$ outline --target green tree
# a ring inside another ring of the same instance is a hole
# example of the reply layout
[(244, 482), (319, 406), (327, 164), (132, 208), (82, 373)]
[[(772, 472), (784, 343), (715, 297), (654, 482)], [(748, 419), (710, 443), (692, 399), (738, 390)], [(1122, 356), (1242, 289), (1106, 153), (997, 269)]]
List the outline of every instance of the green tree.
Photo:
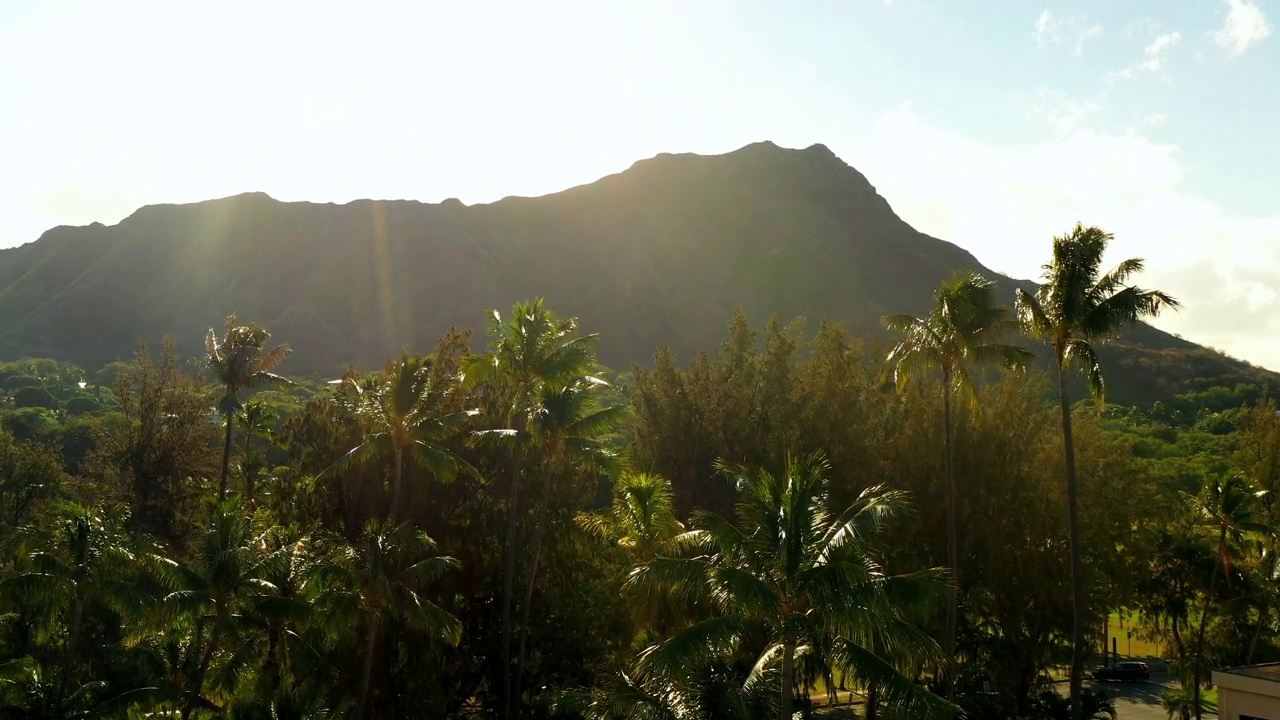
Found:
[(12, 537), (18, 528), (30, 519), (35, 511), (46, 501), (62, 494), (66, 479), (58, 452), (55, 448), (33, 441), (17, 442), (8, 431), (0, 426), (0, 536)]
[(238, 325), (233, 313), (227, 317), (224, 336), (220, 339), (212, 328), (206, 336), (206, 362), (215, 379), (225, 389), (217, 410), (225, 417), (225, 436), (218, 496), (219, 504), (225, 500), (230, 463), (234, 420), (242, 406), (239, 396), (241, 392), (264, 384), (286, 382), (284, 378), (271, 372), (292, 353), (287, 344), (265, 349), (270, 335), (266, 329), (256, 324)]
[(405, 451), (411, 452), (439, 478), (452, 477), (460, 467), (469, 466), (442, 443), (466, 420), (479, 414), (475, 409), (449, 413), (444, 410), (450, 391), (433, 373), (433, 360), (429, 357), (413, 356), (403, 353), (400, 358), (389, 361), (382, 374), (362, 383), (351, 377), (344, 378), (345, 387), (357, 398), (356, 412), (371, 428), (361, 444), (352, 449), (331, 467), (338, 468), (351, 463), (362, 463), (379, 456), (392, 458), (393, 470), (389, 516), (393, 519), (399, 517)]
[(1272, 610), (1276, 604), (1277, 585), (1276, 580), (1280, 580), (1280, 512), (1280, 415), (1275, 402), (1269, 398), (1261, 398), (1255, 406), (1242, 414), (1234, 463), (1265, 493), (1261, 499), (1268, 531), (1264, 534), (1259, 552), (1258, 572), (1261, 578), (1258, 589), (1257, 620), (1244, 663), (1251, 664), (1265, 628), (1271, 627)]
[(1229, 592), (1231, 588), (1232, 560), (1232, 548), (1243, 542), (1245, 533), (1266, 532), (1268, 528), (1260, 501), (1266, 492), (1256, 490), (1245, 477), (1238, 475), (1206, 477), (1201, 494), (1187, 498), (1193, 513), (1199, 521), (1213, 530), (1216, 537), (1215, 561), (1208, 591), (1204, 599), (1196, 641), (1193, 678), (1193, 706), (1198, 720), (1202, 716), (1199, 705), (1202, 673), (1204, 642), (1209, 610), (1220, 569)]
[(951, 706), (913, 682), (877, 653), (891, 647), (898, 658), (920, 662), (937, 658), (937, 644), (905, 619), (909, 603), (934, 596), (943, 589), (932, 573), (890, 577), (876, 560), (875, 543), (887, 520), (905, 506), (902, 494), (877, 487), (864, 491), (855, 503), (836, 515), (826, 510), (829, 467), (819, 454), (789, 460), (782, 476), (762, 470), (724, 468), (735, 480), (740, 499), (735, 523), (705, 512), (696, 515), (695, 528), (676, 541), (698, 554), (691, 557), (659, 557), (634, 570), (629, 582), (637, 588), (652, 584), (703, 597), (718, 611), (711, 617), (695, 623), (646, 652), (646, 661), (684, 674), (716, 652), (737, 646), (755, 627), (767, 638), (763, 651), (755, 658), (745, 685), (753, 685), (768, 673), (777, 673), (780, 718), (792, 717), (797, 650), (829, 646), (829, 659), (848, 676), (913, 718), (945, 713)]
[(90, 473), (101, 486), (123, 485), (120, 489), (131, 501), (131, 522), (141, 530), (185, 546), (184, 527), (196, 521), (194, 515), (200, 480), (216, 472), (216, 430), (208, 421), (210, 392), (202, 377), (186, 375), (179, 368), (172, 343), (165, 340), (159, 359), (153, 357), (144, 342), (132, 362), (119, 368), (114, 391), (120, 414), (95, 427), (96, 448), (89, 461)]
[(595, 536), (614, 542), (624, 549), (635, 564), (643, 564), (670, 550), (673, 539), (686, 530), (674, 512), (674, 496), (669, 482), (660, 476), (648, 473), (624, 472), (615, 481), (611, 505), (607, 510), (581, 514), (578, 519), (580, 525)]
[[(942, 378), (944, 441), (946, 457), (947, 537), (948, 564), (953, 574), (959, 573), (953, 419), (953, 395), (959, 393), (971, 407), (977, 407), (978, 397), (971, 369), (992, 366), (1011, 368), (1023, 366), (1032, 357), (1028, 351), (1003, 341), (1017, 332), (1016, 322), (1007, 318), (1008, 309), (996, 305), (994, 282), (975, 274), (958, 272), (936, 292), (933, 307), (924, 319), (904, 314), (886, 315), (882, 320), (885, 327), (903, 336), (888, 355), (887, 361), (893, 368), (897, 388), (901, 391), (914, 376), (940, 371)], [(948, 602), (946, 648), (948, 656), (947, 684), (948, 700), (954, 700), (956, 668), (957, 597), (959, 581)]]
[[(248, 595), (240, 614), (242, 635), (265, 640), (265, 652), (245, 642), (238, 650), (243, 655), (257, 654), (254, 697), (259, 701), (268, 704), (282, 701), (281, 693), (290, 679), (290, 671), (299, 655), (310, 650), (303, 639), (304, 633), (317, 623), (316, 601), (319, 585), (314, 579), (319, 561), (316, 543), (309, 537), (287, 528), (273, 527), (255, 539), (260, 552), (253, 571), (258, 580), (257, 590)], [(298, 690), (304, 678), (295, 675), (289, 689)], [(242, 662), (228, 667), (238, 673), (247, 663)]]
[(345, 627), (362, 629), (364, 642), (360, 685), (356, 698), (356, 718), (365, 718), (377, 645), (385, 623), (393, 617), (441, 642), (457, 645), (463, 628), (457, 619), (423, 595), (428, 585), (458, 564), (453, 558), (434, 554), (435, 544), (426, 534), (415, 530), (406, 523), (391, 525), (375, 520), (369, 522), (357, 544), (351, 546), (337, 538), (321, 569), (326, 589), (319, 602), (323, 611), (343, 620)]
[(531, 417), (528, 425), (530, 440), (538, 450), (546, 472), (541, 479), (542, 492), (538, 507), (533, 547), (519, 626), (519, 639), (516, 659), (517, 675), (514, 692), (519, 694), (529, 627), (529, 619), (546, 537), (553, 489), (560, 474), (571, 474), (577, 470), (611, 469), (617, 466), (617, 458), (602, 442), (602, 437), (620, 422), (626, 410), (622, 406), (600, 407), (597, 396), (598, 390), (609, 386), (604, 381), (593, 376), (584, 375), (571, 378), (566, 384), (545, 386), (538, 400), (538, 407)]
[(266, 458), (265, 453), (254, 451), (253, 440), (258, 437), (269, 439), (278, 417), (270, 408), (258, 401), (246, 402), (236, 417), (236, 422), (245, 438), (240, 467), (245, 483), (246, 500), (250, 503), (254, 502), (257, 476), (265, 469)]
[[(646, 563), (661, 555), (677, 551), (673, 540), (686, 531), (674, 510), (674, 496), (670, 483), (658, 474), (623, 472), (615, 479), (610, 507), (599, 511), (578, 514), (577, 524), (594, 536), (619, 547), (626, 553), (632, 567)], [(657, 588), (646, 588), (644, 602), (632, 602), (636, 623), (648, 632), (661, 632), (674, 626), (679, 612), (673, 601)]]
[(1157, 315), (1163, 308), (1179, 308), (1178, 302), (1166, 293), (1126, 284), (1128, 279), (1142, 270), (1145, 262), (1137, 258), (1126, 259), (1108, 273), (1101, 274), (1102, 257), (1113, 235), (1098, 228), (1078, 225), (1068, 234), (1053, 239), (1053, 260), (1044, 266), (1043, 284), (1034, 295), (1019, 288), (1015, 305), (1020, 323), (1031, 337), (1049, 342), (1058, 373), (1066, 472), (1073, 596), (1072, 661), (1070, 675), (1073, 720), (1081, 720), (1080, 694), (1082, 685), (1087, 614), (1083, 556), (1083, 540), (1079, 517), (1079, 491), (1071, 422), (1071, 406), (1066, 375), (1072, 364), (1078, 364), (1084, 372), (1093, 397), (1102, 402), (1105, 390), (1103, 374), (1093, 345), (1116, 337), (1144, 318)]
[(118, 612), (135, 606), (138, 590), (133, 581), (138, 568), (125, 527), (126, 510), (119, 505), (104, 513), (73, 505), (67, 517), (61, 521), (49, 547), (32, 554), (28, 562), (32, 569), (5, 582), (2, 589), (45, 609), (54, 622), (64, 611), (70, 614), (67, 640), (57, 682), (55, 699), (59, 715), (68, 708), (73, 699), (66, 691), (79, 661), (86, 606), (96, 598)]
[(505, 322), (497, 310), (488, 311), (487, 326), (490, 343), (488, 353), (468, 357), (464, 365), (465, 380), (471, 386), (486, 385), (505, 396), (502, 416), (496, 419), (505, 426), (488, 435), (511, 440), (511, 470), (509, 480), (501, 615), (503, 687), (501, 718), (508, 720), (517, 697), (520, 668), (512, 663), (511, 646), (515, 633), (512, 623), (518, 540), (519, 493), (525, 468), (523, 458), (533, 421), (542, 410), (541, 399), (548, 388), (567, 384), (586, 376), (595, 363), (595, 335), (578, 335), (577, 319), (559, 319), (539, 298), (530, 303), (517, 303)]
[(153, 635), (169, 645), (176, 634), (181, 637), (186, 650), (181, 661), (181, 686), (176, 696), (183, 720), (190, 718), (197, 708), (211, 703), (205, 695), (207, 677), (219, 653), (230, 650), (231, 662), (244, 663), (244, 656), (236, 651), (251, 644), (253, 639), (246, 632), (246, 613), (259, 595), (276, 593), (276, 588), (263, 578), (263, 538), (254, 535), (249, 518), (240, 511), (239, 500), (233, 499), (220, 505), (191, 558), (183, 562), (159, 556), (150, 557), (148, 562), (169, 591), (162, 599), (161, 609), (154, 619)]

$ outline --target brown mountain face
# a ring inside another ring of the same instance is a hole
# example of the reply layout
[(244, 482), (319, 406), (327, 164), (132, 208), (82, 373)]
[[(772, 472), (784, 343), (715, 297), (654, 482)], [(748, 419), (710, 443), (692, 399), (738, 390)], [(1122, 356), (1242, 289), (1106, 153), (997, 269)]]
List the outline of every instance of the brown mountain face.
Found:
[[(287, 371), (335, 373), (350, 363), (373, 368), (402, 346), (424, 351), (450, 325), (480, 329), (483, 310), (542, 295), (559, 314), (578, 316), (585, 330), (601, 332), (601, 360), (617, 368), (648, 361), (656, 345), (669, 344), (682, 359), (719, 342), (735, 307), (761, 322), (771, 314), (843, 320), (853, 332), (876, 333), (884, 312), (924, 313), (938, 283), (960, 267), (993, 276), (971, 254), (950, 243), (917, 232), (898, 217), (865, 177), (821, 145), (795, 151), (764, 142), (722, 156), (661, 155), (594, 183), (540, 198), (511, 197), (486, 205), (361, 200), (342, 205), (279, 202), (261, 193), (187, 205), (146, 206), (115, 226), (58, 227), (26, 246), (0, 251), (0, 358), (46, 355), (92, 367), (129, 356), (140, 338), (174, 337), (181, 353), (198, 354), (203, 333), (233, 311), (243, 320), (259, 321), (296, 350)], [(1144, 326), (1103, 359), (1132, 365), (1147, 357), (1166, 362), (1198, 346)], [(1247, 381), (1262, 371), (1203, 351), (1214, 360), (1213, 370)], [(1011, 299), (1014, 281), (999, 277)]]

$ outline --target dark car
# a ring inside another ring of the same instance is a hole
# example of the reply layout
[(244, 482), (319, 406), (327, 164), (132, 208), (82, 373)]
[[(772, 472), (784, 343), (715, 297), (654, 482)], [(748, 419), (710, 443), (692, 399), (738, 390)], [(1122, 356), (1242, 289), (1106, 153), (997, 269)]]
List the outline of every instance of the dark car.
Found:
[(1137, 682), (1149, 680), (1150, 676), (1150, 669), (1145, 663), (1134, 661), (1118, 662), (1110, 667), (1101, 667), (1093, 671), (1092, 678), (1097, 681), (1124, 681)]

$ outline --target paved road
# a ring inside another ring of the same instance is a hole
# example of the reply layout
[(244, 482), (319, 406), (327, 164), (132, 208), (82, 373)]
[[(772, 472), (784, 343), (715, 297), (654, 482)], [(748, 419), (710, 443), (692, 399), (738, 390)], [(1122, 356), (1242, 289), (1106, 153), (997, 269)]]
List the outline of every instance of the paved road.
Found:
[[(1093, 683), (1089, 680), (1085, 684), (1103, 688), (1114, 701), (1117, 711), (1117, 720), (1167, 720), (1168, 717), (1160, 702), (1160, 695), (1163, 690), (1176, 685), (1176, 681), (1172, 680), (1162, 673), (1154, 673), (1152, 681), (1141, 683)], [(1206, 714), (1205, 718), (1217, 718), (1215, 714)]]
[(1100, 686), (1115, 702), (1117, 713), (1117, 720), (1167, 720), (1167, 714), (1160, 704), (1160, 694), (1167, 686), (1153, 679), (1153, 682), (1135, 683), (1086, 683), (1096, 686)]

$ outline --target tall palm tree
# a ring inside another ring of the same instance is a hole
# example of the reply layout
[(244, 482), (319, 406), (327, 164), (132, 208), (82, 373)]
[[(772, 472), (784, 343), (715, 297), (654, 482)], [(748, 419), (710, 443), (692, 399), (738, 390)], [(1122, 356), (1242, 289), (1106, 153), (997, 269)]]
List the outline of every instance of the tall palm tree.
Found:
[(909, 599), (930, 598), (945, 589), (934, 573), (889, 577), (875, 557), (874, 546), (886, 520), (904, 508), (903, 495), (877, 487), (865, 490), (851, 506), (836, 514), (828, 512), (828, 466), (819, 454), (799, 459), (789, 457), (784, 474), (778, 477), (763, 470), (722, 468), (736, 481), (739, 497), (735, 523), (705, 512), (695, 516), (696, 529), (680, 536), (676, 542), (698, 555), (690, 557), (659, 557), (636, 569), (628, 580), (636, 588), (652, 584), (701, 597), (717, 609), (715, 615), (690, 626), (645, 652), (645, 663), (686, 675), (711, 655), (737, 646), (755, 630), (767, 639), (744, 684), (751, 687), (767, 676), (777, 678), (780, 717), (790, 720), (798, 654), (829, 646), (829, 659), (853, 678), (913, 718), (947, 713), (952, 706), (911, 681), (875, 652), (880, 648), (893, 648), (897, 656), (917, 660), (935, 659), (938, 645), (904, 618)]
[(206, 363), (217, 381), (225, 390), (217, 409), (225, 417), (225, 436), (218, 499), (220, 505), (225, 499), (230, 462), (234, 419), (241, 408), (240, 392), (265, 384), (287, 382), (284, 378), (271, 372), (292, 353), (287, 343), (265, 350), (270, 334), (266, 329), (256, 324), (237, 326), (235, 314), (227, 316), (224, 336), (220, 339), (212, 328), (206, 336)]
[(364, 440), (322, 473), (353, 463), (365, 462), (377, 456), (392, 457), (393, 469), (389, 517), (398, 518), (402, 493), (404, 457), (407, 451), (413, 454), (438, 477), (450, 477), (460, 468), (468, 468), (467, 463), (442, 444), (466, 420), (480, 413), (474, 409), (449, 413), (443, 412), (450, 392), (432, 373), (434, 361), (431, 357), (413, 356), (403, 353), (401, 357), (388, 362), (381, 375), (362, 383), (350, 376), (344, 378), (347, 389), (357, 397), (356, 413), (369, 423), (371, 430)]
[(997, 366), (1007, 368), (1022, 367), (1032, 356), (1023, 348), (1003, 342), (1018, 331), (1016, 321), (1007, 318), (1008, 310), (996, 304), (995, 283), (976, 274), (958, 272), (937, 290), (933, 306), (926, 317), (920, 318), (905, 314), (886, 315), (881, 319), (885, 327), (901, 334), (902, 338), (888, 354), (887, 363), (892, 366), (897, 387), (901, 392), (914, 376), (941, 371), (942, 378), (947, 509), (947, 542), (948, 562), (957, 584), (948, 602), (946, 635), (948, 700), (954, 700), (959, 566), (952, 407), (954, 394), (959, 393), (972, 408), (977, 406), (977, 394), (970, 367)]
[(348, 627), (361, 627), (364, 634), (363, 664), (354, 718), (364, 718), (366, 710), (377, 643), (385, 621), (395, 618), (439, 641), (455, 646), (461, 637), (462, 626), (458, 619), (421, 595), (430, 583), (458, 564), (452, 557), (434, 555), (435, 544), (426, 534), (413, 529), (406, 523), (393, 525), (374, 520), (367, 524), (357, 544), (349, 545), (339, 538), (334, 538), (334, 548), (323, 564), (322, 573), (326, 590), (319, 602), (324, 611), (345, 619)]
[(568, 385), (577, 379), (586, 377), (595, 363), (595, 335), (578, 335), (577, 319), (559, 319), (539, 298), (530, 303), (517, 303), (507, 321), (495, 309), (488, 312), (487, 333), (491, 339), (488, 353), (468, 357), (464, 364), (464, 375), (468, 385), (486, 385), (503, 394), (503, 407), (497, 420), (504, 427), (490, 432), (488, 436), (510, 440), (511, 462), (501, 618), (503, 683), (501, 720), (510, 719), (520, 670), (512, 663), (511, 648), (514, 631), (512, 624), (519, 510), (519, 495), (524, 469), (523, 457), (533, 421), (542, 410), (542, 398), (548, 388)]
[(1086, 602), (1083, 562), (1083, 541), (1079, 518), (1078, 484), (1067, 377), (1071, 365), (1078, 364), (1086, 376), (1091, 394), (1100, 403), (1104, 398), (1104, 378), (1093, 344), (1113, 339), (1146, 317), (1155, 316), (1164, 308), (1178, 309), (1180, 303), (1165, 293), (1126, 284), (1128, 279), (1144, 269), (1144, 261), (1137, 258), (1126, 259), (1105, 275), (1100, 272), (1103, 255), (1113, 235), (1095, 227), (1085, 227), (1078, 223), (1070, 233), (1053, 239), (1053, 261), (1043, 266), (1043, 284), (1034, 295), (1019, 288), (1015, 305), (1019, 321), (1030, 336), (1050, 343), (1058, 371), (1067, 486), (1074, 614), (1070, 684), (1072, 720), (1081, 720), (1081, 694), (1085, 648)]
[[(538, 508), (531, 562), (521, 611), (516, 667), (522, 669), (529, 627), (529, 616), (547, 530), (552, 493), (558, 474), (578, 470), (611, 470), (617, 467), (617, 456), (600, 441), (603, 435), (617, 426), (626, 410), (620, 406), (600, 407), (596, 391), (609, 385), (602, 380), (589, 376), (579, 376), (562, 386), (544, 387), (536, 410), (530, 419), (529, 428), (530, 441), (538, 449), (545, 472), (541, 479), (542, 493)], [(521, 678), (518, 673), (514, 690), (519, 695)]]
[(74, 505), (69, 507), (70, 513), (60, 524), (53, 544), (49, 549), (36, 552), (29, 558), (32, 569), (7, 580), (2, 587), (6, 593), (37, 602), (54, 617), (64, 611), (70, 611), (70, 627), (54, 698), (59, 708), (65, 709), (72, 699), (67, 692), (68, 682), (78, 662), (86, 603), (97, 596), (117, 611), (135, 607), (138, 593), (134, 580), (137, 561), (129, 542), (124, 508), (118, 505), (105, 513)]
[(1266, 533), (1268, 528), (1261, 501), (1266, 492), (1255, 489), (1245, 476), (1229, 475), (1224, 477), (1212, 476), (1206, 478), (1200, 494), (1186, 498), (1193, 514), (1200, 523), (1212, 528), (1216, 535), (1215, 561), (1208, 590), (1204, 600), (1196, 642), (1193, 678), (1193, 704), (1197, 720), (1201, 717), (1200, 695), (1203, 647), (1210, 604), (1214, 594), (1219, 569), (1230, 591), (1232, 569), (1231, 554), (1232, 546), (1241, 544), (1245, 533)]

